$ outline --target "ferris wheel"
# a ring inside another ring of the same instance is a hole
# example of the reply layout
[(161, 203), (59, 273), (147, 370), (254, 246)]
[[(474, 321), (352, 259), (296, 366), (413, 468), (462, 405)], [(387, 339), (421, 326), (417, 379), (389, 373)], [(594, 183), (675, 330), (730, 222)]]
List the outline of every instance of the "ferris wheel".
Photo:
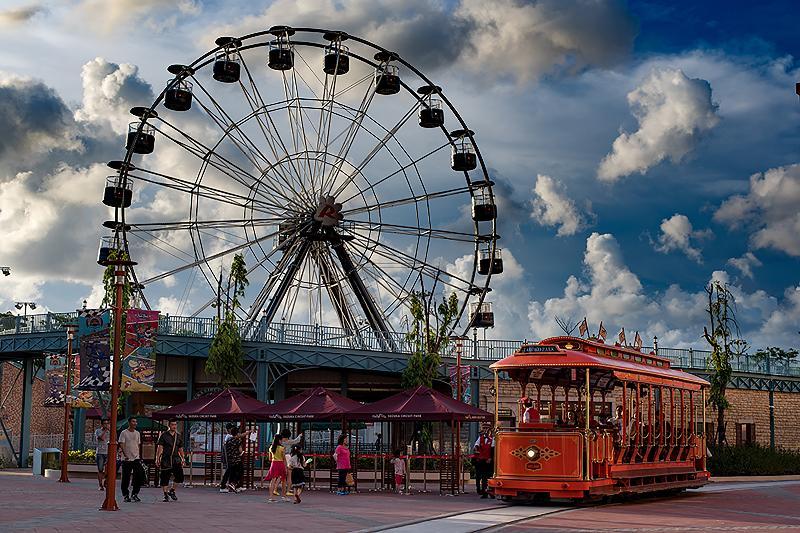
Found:
[(114, 250), (125, 250), (137, 264), (130, 274), (145, 306), (151, 305), (142, 289), (160, 284), (178, 294), (192, 317), (208, 313), (226, 292), (226, 272), (235, 253), (244, 256), (250, 285), (239, 317), (247, 324), (281, 322), (339, 326), (355, 338), (367, 332), (390, 344), (390, 332), (400, 330), (413, 294), (457, 294), (459, 305), (458, 317), (448, 334), (464, 334), (469, 327), (493, 327), (494, 320), (488, 297), (490, 278), (503, 270), (496, 229), (497, 208), (486, 167), (472, 132), (442, 89), (400, 56), (366, 40), (340, 31), (279, 26), (239, 38), (219, 37), (215, 48), (186, 65), (169, 65), (170, 81), (149, 107), (135, 107), (126, 140), (124, 159), (108, 163), (117, 172), (107, 178), (103, 203), (114, 209), (114, 219), (103, 224), (111, 231), (102, 239), (99, 261), (103, 265)]

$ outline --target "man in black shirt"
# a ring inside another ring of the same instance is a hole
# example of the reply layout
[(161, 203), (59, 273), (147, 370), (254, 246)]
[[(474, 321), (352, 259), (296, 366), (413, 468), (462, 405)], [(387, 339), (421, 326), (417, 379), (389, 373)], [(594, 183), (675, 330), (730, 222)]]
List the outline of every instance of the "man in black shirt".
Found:
[[(169, 430), (161, 434), (157, 442), (156, 459), (156, 463), (160, 469), (160, 485), (162, 488), (164, 496), (164, 502), (169, 502), (171, 497), (171, 499), (177, 501), (175, 489), (184, 480), (183, 467), (185, 460), (182, 437), (177, 431), (177, 420), (169, 420)], [(174, 483), (173, 489), (169, 489), (170, 478), (174, 476)]]

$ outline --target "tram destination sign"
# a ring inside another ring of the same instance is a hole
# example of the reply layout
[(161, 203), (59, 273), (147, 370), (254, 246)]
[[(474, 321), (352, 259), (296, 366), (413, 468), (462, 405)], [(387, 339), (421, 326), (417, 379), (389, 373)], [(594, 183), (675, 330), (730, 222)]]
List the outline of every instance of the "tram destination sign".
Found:
[(521, 348), (521, 353), (551, 353), (558, 352), (559, 348), (554, 345), (526, 345)]

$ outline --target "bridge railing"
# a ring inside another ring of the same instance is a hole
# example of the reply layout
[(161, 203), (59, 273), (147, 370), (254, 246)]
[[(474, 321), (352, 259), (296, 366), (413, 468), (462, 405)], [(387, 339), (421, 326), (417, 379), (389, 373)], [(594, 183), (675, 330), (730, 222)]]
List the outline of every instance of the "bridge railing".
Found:
[[(332, 326), (287, 323), (283, 322), (268, 324), (264, 321), (248, 322), (238, 320), (237, 324), (244, 341), (279, 343), (372, 351), (385, 351), (408, 354), (414, 351), (404, 332), (392, 332), (382, 336), (369, 329), (362, 329), (355, 332)], [(0, 335), (50, 333), (64, 330), (64, 326), (77, 320), (77, 312), (69, 313), (53, 313), (23, 316), (0, 316)], [(453, 357), (460, 348), (462, 358), (466, 363), (470, 360), (491, 361), (498, 360), (513, 354), (523, 342), (518, 340), (479, 340), (464, 338), (450, 342), (442, 356)], [(186, 317), (162, 315), (159, 320), (159, 334), (190, 337), (213, 338), (217, 329), (217, 320), (212, 317)], [(749, 353), (732, 359), (731, 363), (734, 371), (740, 372), (800, 377), (800, 361), (757, 358)], [(669, 359), (673, 366), (689, 370), (703, 370), (707, 368), (711, 351), (688, 348), (659, 347), (658, 354)], [(644, 346), (642, 352), (649, 353), (653, 348)]]

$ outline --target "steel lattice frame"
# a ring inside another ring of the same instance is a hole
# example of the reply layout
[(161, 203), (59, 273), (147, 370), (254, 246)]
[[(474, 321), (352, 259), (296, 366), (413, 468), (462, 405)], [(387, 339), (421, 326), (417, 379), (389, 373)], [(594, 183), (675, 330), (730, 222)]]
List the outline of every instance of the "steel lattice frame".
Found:
[[(290, 320), (301, 292), (309, 296), (309, 322), (313, 310), (324, 320), (323, 307), (330, 306), (342, 327), (356, 335), (364, 325), (389, 343), (389, 317), (397, 317), (412, 291), (457, 291), (459, 298), (459, 317), (449, 333), (465, 334), (470, 325), (464, 313), (470, 303), (484, 302), (492, 275), (477, 276), (479, 249), (486, 249), (494, 256), (497, 242), (496, 219), (480, 222), (469, 220), (470, 231), (439, 228), (431, 213), (455, 200), (467, 205), (478, 192), (493, 204), (492, 183), (472, 132), (445, 94), (415, 67), (392, 52), (361, 38), (325, 29), (277, 27), (232, 40), (241, 69), (237, 96), (248, 111), (235, 120), (215, 93), (221, 84), (200, 76), (221, 52), (231, 52), (231, 44), (221, 44), (187, 65), (173, 65), (169, 71), (176, 75), (149, 108), (133, 108), (139, 119), (136, 140), (147, 127), (155, 128), (159, 146), (165, 143), (198, 165), (195, 175), (149, 167), (147, 154), (135, 162), (133, 144), (127, 149), (124, 160), (108, 164), (118, 170), (116, 186), (124, 188), (132, 182), (188, 196), (189, 212), (186, 220), (137, 222), (136, 213), (117, 206), (113, 224), (115, 249), (124, 249), (136, 261), (132, 248), (146, 244), (179, 261), (170, 267), (129, 270), (137, 288), (199, 269), (214, 295), (195, 310), (197, 316), (218, 299), (223, 276), (218, 263), (238, 252), (246, 252), (249, 273), (260, 272), (267, 277), (249, 292), (257, 292), (243, 318), (250, 322)], [(450, 121), (455, 120), (471, 142), (479, 164), (473, 172), (444, 169), (449, 187), (432, 186), (420, 170), (420, 164), (458, 142), (444, 126), (419, 132), (431, 138), (422, 154), (412, 156), (397, 138), (404, 128), (419, 128), (414, 119), (425, 101), (403, 76), (400, 82), (411, 107), (389, 127), (369, 111), (376, 94), (375, 70), (391, 62), (424, 86), (435, 87)], [(280, 100), (266, 104), (259, 82), (264, 55), (256, 63), (251, 56), (275, 41), (277, 35), (285, 35), (294, 54), (294, 69), (264, 72), (281, 80), (284, 90)], [(345, 53), (369, 72), (361, 78), (352, 73), (317, 77), (309, 63), (319, 62), (318, 52), (331, 45), (331, 35), (358, 45), (360, 53)], [(202, 142), (189, 127), (181, 127), (181, 112), (156, 111), (168, 90), (187, 80), (194, 84), (192, 118), (218, 133), (216, 144)], [(342, 222), (326, 227), (314, 220), (322, 198), (332, 196), (341, 207)], [(460, 264), (467, 272), (456, 272), (430, 257), (441, 249), (458, 250), (449, 257), (471, 257)], [(358, 137), (368, 139), (372, 149), (356, 162), (347, 158)], [(371, 176), (368, 166), (378, 156), (395, 163), (391, 172)], [(241, 218), (205, 217), (209, 204), (218, 209), (241, 209)], [(191, 237), (192, 252), (180, 249), (169, 238), (184, 231)], [(383, 185), (408, 189), (403, 196), (384, 198)], [(363, 92), (358, 107), (345, 103), (344, 94)], [(296, 68), (305, 65), (317, 80), (306, 80)], [(390, 59), (384, 63), (369, 59), (367, 53), (382, 53)], [(402, 224), (391, 218), (401, 208), (409, 209)], [(221, 240), (230, 245), (219, 249)]]

